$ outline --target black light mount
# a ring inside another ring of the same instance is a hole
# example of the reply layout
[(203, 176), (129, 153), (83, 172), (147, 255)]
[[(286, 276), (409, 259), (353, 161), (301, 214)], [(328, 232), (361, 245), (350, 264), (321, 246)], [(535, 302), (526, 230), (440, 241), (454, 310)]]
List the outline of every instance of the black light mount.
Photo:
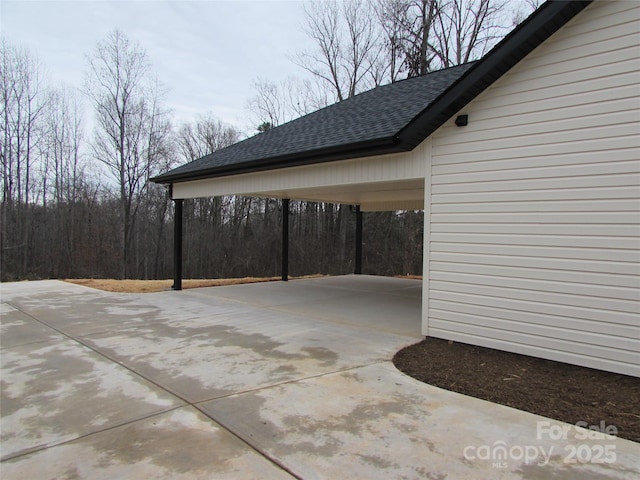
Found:
[(466, 115), (458, 115), (455, 121), (455, 124), (459, 127), (466, 126), (468, 123), (468, 115), (464, 114)]

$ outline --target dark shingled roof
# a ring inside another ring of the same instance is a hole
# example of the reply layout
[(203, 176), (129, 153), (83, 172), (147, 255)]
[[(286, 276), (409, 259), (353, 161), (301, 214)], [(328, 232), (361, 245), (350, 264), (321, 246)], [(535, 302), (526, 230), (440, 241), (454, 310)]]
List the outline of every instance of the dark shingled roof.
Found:
[(448, 119), (587, 5), (590, 1), (553, 1), (546, 3), (495, 47), (482, 60), (430, 73), (426, 75), (379, 87), (284, 124), (174, 169), (152, 180), (159, 183), (170, 183), (315, 163), (411, 150), (432, 133)]
[(210, 170), (242, 165), (251, 166), (253, 162), (270, 159), (275, 163), (284, 157), (306, 153), (322, 152), (330, 154), (329, 150), (356, 145), (360, 148), (369, 143), (380, 145), (384, 143), (392, 144), (395, 136), (412, 120), (425, 109), (473, 64), (466, 64), (376, 88), (309, 114), (235, 144), (170, 171), (172, 176), (194, 173), (203, 169)]

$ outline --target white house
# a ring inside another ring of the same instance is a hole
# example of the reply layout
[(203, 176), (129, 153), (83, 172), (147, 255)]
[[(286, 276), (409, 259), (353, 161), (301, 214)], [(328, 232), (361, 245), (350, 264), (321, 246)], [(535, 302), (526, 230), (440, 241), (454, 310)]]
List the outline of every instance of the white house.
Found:
[[(480, 61), (377, 88), (294, 121), (173, 170), (154, 180), (171, 186), (178, 214), (182, 199), (232, 194), (353, 204), (365, 211), (424, 209), (423, 334), (640, 377), (640, 1), (601, 1), (587, 2), (547, 2)], [(176, 284), (179, 288), (180, 262), (177, 254)]]

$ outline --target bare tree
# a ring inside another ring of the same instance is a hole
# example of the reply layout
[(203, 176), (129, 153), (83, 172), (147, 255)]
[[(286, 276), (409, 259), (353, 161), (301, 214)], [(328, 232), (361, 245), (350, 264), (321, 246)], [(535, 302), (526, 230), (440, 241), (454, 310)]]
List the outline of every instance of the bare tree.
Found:
[(52, 92), (51, 103), (47, 118), (47, 138), (44, 162), (50, 165), (44, 170), (50, 178), (51, 186), (51, 197), (57, 203), (71, 203), (77, 200), (80, 186), (82, 171), (84, 167), (81, 156), (81, 146), (84, 139), (83, 122), (81, 103), (75, 92), (62, 86)]
[[(366, 0), (326, 1), (317, 0), (304, 3), (305, 31), (316, 46), (310, 50), (297, 52), (291, 59), (312, 75), (305, 79), (289, 77), (279, 82), (261, 78), (254, 81), (255, 95), (247, 102), (247, 109), (253, 113), (259, 131), (263, 131), (375, 86), (425, 74), (431, 71), (467, 62), (480, 57), (507, 32), (506, 25), (512, 21), (507, 18), (506, 0)], [(525, 10), (530, 10), (538, 0), (519, 0), (525, 3)]]
[(43, 205), (46, 212), (49, 197), (53, 204), (53, 211), (51, 215), (56, 217), (55, 225), (49, 231), (51, 251), (50, 260), (51, 270), (68, 277), (73, 276), (75, 241), (78, 235), (77, 212), (84, 181), (84, 163), (82, 158), (83, 122), (80, 100), (74, 91), (70, 90), (63, 85), (52, 92), (51, 103), (47, 117), (47, 137), (42, 157)]
[[(185, 203), (184, 208), (185, 221), (191, 233), (186, 242), (186, 249), (189, 260), (186, 264), (186, 270), (193, 276), (203, 276), (212, 271), (211, 264), (222, 263), (212, 261), (211, 245), (220, 245), (224, 242), (222, 226), (225, 220), (229, 218), (235, 218), (235, 215), (229, 216), (227, 211), (229, 205), (233, 203), (233, 197), (210, 197), (194, 199)], [(229, 146), (239, 141), (241, 134), (239, 130), (233, 126), (215, 119), (211, 113), (193, 122), (182, 125), (176, 134), (176, 143), (182, 155), (182, 160), (186, 162), (194, 160)]]
[(385, 33), (387, 56), (392, 63), (391, 74), (391, 81), (397, 80), (401, 71), (408, 77), (419, 76), (434, 70), (464, 63), (479, 58), (501, 38), (508, 31), (505, 17), (507, 2), (502, 0), (382, 0), (377, 9), (378, 18)]
[(43, 84), (42, 69), (39, 61), (26, 50), (10, 44), (3, 38), (0, 44), (0, 90), (2, 109), (0, 159), (2, 166), (2, 225), (1, 242), (2, 267), (7, 268), (5, 254), (10, 253), (16, 261), (9, 267), (26, 273), (29, 259), (29, 249), (32, 226), (27, 210), (31, 208), (37, 190), (37, 164), (39, 157), (38, 152), (45, 134), (44, 119), (49, 103), (49, 93)]
[(401, 79), (401, 75), (405, 68), (406, 50), (404, 37), (406, 29), (405, 24), (409, 3), (405, 0), (382, 0), (375, 5), (375, 10), (382, 33), (383, 54), (379, 58), (377, 71), (381, 72), (382, 77), (388, 76), (391, 83)]
[(432, 63), (435, 56), (430, 40), (433, 35), (434, 23), (440, 11), (439, 2), (434, 0), (382, 0), (377, 7), (377, 15), (386, 39), (386, 57), (389, 64), (390, 81), (394, 82), (400, 79), (402, 73), (405, 78), (422, 75), (432, 70)]
[(121, 230), (120, 234), (122, 255), (121, 276), (127, 277), (130, 270), (130, 253), (133, 239), (132, 235), (140, 200), (149, 183), (149, 178), (167, 166), (168, 162), (170, 125), (167, 118), (167, 113), (162, 106), (158, 83), (151, 78), (150, 66), (145, 52), (138, 44), (130, 42), (122, 32), (115, 30), (104, 40), (100, 42), (88, 57), (89, 69), (84, 88), (94, 107), (97, 125), (92, 145), (94, 157), (107, 167), (117, 184), (119, 192)]
[(316, 0), (305, 4), (306, 32), (316, 45), (315, 50), (298, 52), (294, 59), (296, 63), (316, 77), (322, 80), (333, 94), (336, 101), (341, 101), (376, 85), (380, 79), (378, 74), (379, 66), (378, 61), (382, 51), (381, 34), (377, 24), (374, 12), (367, 0), (345, 0), (344, 2)]
[(185, 162), (191, 161), (199, 158), (236, 143), (240, 140), (240, 131), (233, 126), (220, 121), (214, 118), (212, 114), (200, 117), (197, 121), (183, 124), (179, 129), (176, 136), (176, 141)]
[(508, 30), (507, 26), (500, 25), (507, 1), (497, 0), (450, 0), (439, 6), (434, 29), (434, 52), (439, 61), (441, 67), (448, 67), (468, 62), (482, 57)]
[(38, 144), (44, 134), (42, 123), (49, 100), (48, 92), (42, 82), (42, 68), (39, 61), (26, 50), (12, 45), (3, 39), (0, 49), (2, 69), (1, 78), (3, 118), (3, 142), (1, 155), (4, 181), (3, 190), (4, 199), (15, 200), (19, 204), (28, 204), (30, 200), (32, 176), (32, 168), (36, 159)]
[(261, 78), (259, 78), (253, 81), (253, 87), (257, 93), (247, 102), (247, 109), (253, 113), (257, 119), (256, 123), (261, 125), (268, 124), (272, 126), (276, 126), (289, 120), (289, 113), (286, 108), (286, 101), (284, 93), (281, 87), (274, 82)]
[(511, 13), (512, 15), (512, 25), (515, 27), (523, 21), (534, 11), (543, 3), (543, 0), (520, 0), (519, 2), (515, 2), (515, 4)]
[(267, 125), (273, 127), (327, 106), (330, 102), (327, 91), (318, 81), (317, 77), (302, 80), (296, 77), (288, 77), (278, 83), (264, 79), (256, 79), (253, 84), (256, 94), (247, 102), (247, 109), (254, 115), (256, 124), (262, 126)]
[[(343, 2), (329, 1), (312, 1), (304, 4), (306, 25), (305, 31), (316, 47), (309, 51), (298, 52), (293, 61), (322, 82), (327, 90), (333, 94), (335, 101), (341, 101), (365, 90), (381, 84), (419, 75), (479, 58), (507, 32), (505, 15), (507, 0), (380, 0), (376, 2), (369, 0), (347, 0)], [(265, 99), (275, 96), (272, 88), (265, 92), (263, 87), (261, 95)], [(272, 107), (282, 107), (272, 102)], [(522, 0), (529, 3), (538, 0)]]

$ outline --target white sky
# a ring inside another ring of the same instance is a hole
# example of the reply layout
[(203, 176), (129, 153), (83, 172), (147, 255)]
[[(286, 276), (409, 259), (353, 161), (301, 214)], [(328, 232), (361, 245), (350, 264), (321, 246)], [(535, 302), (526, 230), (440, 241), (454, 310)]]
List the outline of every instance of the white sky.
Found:
[(53, 83), (63, 82), (81, 88), (86, 69), (86, 55), (116, 27), (146, 49), (152, 67), (168, 91), (165, 98), (167, 106), (173, 110), (174, 123), (178, 124), (211, 112), (217, 118), (243, 128), (249, 134), (255, 128), (245, 107), (248, 99), (255, 94), (251, 83), (258, 77), (278, 81), (292, 75), (304, 76), (304, 71), (289, 60), (286, 55), (311, 44), (302, 31), (303, 19), (301, 2), (296, 0), (240, 0), (230, 1), (208, 0), (112, 0), (108, 1), (80, 0), (0, 0), (0, 31), (11, 43), (25, 46), (43, 62)]

